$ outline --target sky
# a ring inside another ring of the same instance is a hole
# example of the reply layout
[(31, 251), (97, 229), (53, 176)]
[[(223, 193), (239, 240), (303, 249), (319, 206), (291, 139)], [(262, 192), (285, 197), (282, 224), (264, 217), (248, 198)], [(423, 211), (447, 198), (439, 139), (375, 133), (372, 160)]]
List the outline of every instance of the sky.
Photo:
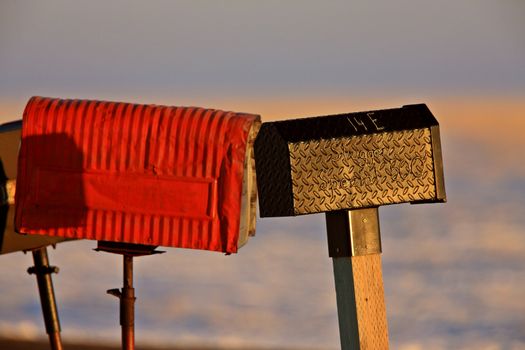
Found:
[[(525, 3), (519, 0), (495, 1), (302, 1), (22, 1), (0, 0), (0, 123), (21, 118), (26, 101), (33, 95), (217, 108), (261, 114), (263, 121), (394, 107), (415, 103), (426, 103), (440, 123), (448, 200), (446, 204), (380, 207), (383, 246), (383, 270), (390, 341), (392, 349), (525, 349), (525, 234), (525, 167), (523, 160), (525, 117)], [(336, 349), (339, 345), (332, 270), (328, 256), (323, 215), (305, 217), (258, 220), (257, 235), (236, 255), (227, 257), (206, 252), (167, 249), (167, 254), (137, 259), (137, 341), (161, 344), (220, 344), (228, 346), (247, 345)], [(104, 294), (106, 289), (120, 286), (121, 270), (118, 257), (91, 251), (96, 242), (61, 243), (50, 255), (51, 262), (61, 267), (61, 273), (54, 277), (64, 338), (118, 342), (117, 300)], [(16, 253), (0, 257), (0, 336), (43, 337), (43, 329), (35, 283), (24, 271), (31, 263), (30, 256)]]

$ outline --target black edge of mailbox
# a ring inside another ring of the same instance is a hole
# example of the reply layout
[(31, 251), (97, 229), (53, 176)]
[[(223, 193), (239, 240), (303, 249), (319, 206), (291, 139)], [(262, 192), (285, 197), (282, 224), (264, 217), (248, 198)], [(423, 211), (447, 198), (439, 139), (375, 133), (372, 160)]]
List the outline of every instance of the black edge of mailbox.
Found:
[(20, 130), (22, 127), (22, 120), (18, 120), (9, 122), (1, 124), (0, 125), (0, 132), (7, 132), (16, 130)]
[(294, 216), (291, 172), (289, 144), (313, 140), (331, 139), (425, 128), (429, 128), (432, 133), (432, 142), (435, 153), (434, 160), (439, 166), (434, 172), (436, 183), (436, 201), (445, 202), (446, 198), (444, 187), (440, 140), (439, 139), (439, 123), (425, 104), (412, 104), (397, 108), (303, 118), (263, 123), (254, 145), (261, 217)]
[(289, 155), (288, 145), (287, 141), (283, 139), (278, 130), (273, 123), (263, 123), (254, 144), (255, 154), (257, 184), (259, 193), (263, 193), (266, 195), (259, 197), (260, 217), (289, 216), (293, 216), (293, 199), (291, 179), (291, 169)]
[[(357, 136), (382, 132), (389, 132), (424, 128), (439, 124), (425, 104), (415, 104), (413, 105), (406, 105), (401, 108), (379, 110), (313, 117), (264, 123), (263, 125), (272, 125), (283, 141), (292, 143), (296, 142), (312, 140)], [(258, 133), (261, 138), (268, 137), (264, 134)]]

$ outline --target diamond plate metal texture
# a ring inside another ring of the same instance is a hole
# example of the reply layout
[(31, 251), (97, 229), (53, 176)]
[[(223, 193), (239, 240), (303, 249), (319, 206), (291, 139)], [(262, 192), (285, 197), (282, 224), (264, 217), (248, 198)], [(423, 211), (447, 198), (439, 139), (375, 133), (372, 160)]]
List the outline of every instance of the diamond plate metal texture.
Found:
[(345, 209), (352, 209), (398, 203), (432, 200), (436, 197), (432, 148), (430, 128), (373, 134), (343, 138), (306, 141), (288, 144), (290, 159), (294, 214), (297, 215)]
[(261, 217), (288, 216), (293, 216), (293, 201), (289, 153), (286, 140), (281, 137), (275, 127), (270, 123), (263, 123), (256, 140), (254, 146), (256, 168), (257, 184), (259, 195), (260, 213)]

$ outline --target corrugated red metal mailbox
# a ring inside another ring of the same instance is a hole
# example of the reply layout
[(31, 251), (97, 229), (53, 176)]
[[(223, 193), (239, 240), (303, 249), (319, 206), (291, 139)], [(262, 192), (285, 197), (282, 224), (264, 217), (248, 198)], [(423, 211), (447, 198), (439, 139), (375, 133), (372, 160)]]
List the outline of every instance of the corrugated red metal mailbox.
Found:
[(29, 101), (25, 111), (16, 195), (16, 228), (22, 233), (99, 240), (98, 249), (124, 255), (124, 289), (108, 291), (121, 299), (121, 324), (123, 328), (123, 344), (125, 348), (133, 348), (133, 303), (135, 299), (132, 284), (132, 257), (153, 253), (157, 245), (235, 253), (255, 231), (255, 210), (256, 196), (253, 145), (260, 121), (260, 116), (191, 107), (187, 108), (97, 101), (55, 99), (35, 97)]
[(47, 250), (47, 245), (53, 245), (64, 240), (60, 237), (34, 236), (25, 236), (16, 234), (14, 230), (14, 200), (17, 172), (17, 159), (19, 147), (22, 122), (16, 121), (0, 125), (0, 255), (20, 251), (27, 252), (31, 250), (35, 266), (28, 269), (28, 272), (36, 274), (46, 331), (49, 336), (51, 348), (57, 350), (62, 348), (60, 336), (60, 326), (52, 282), (51, 273), (57, 272), (58, 268), (49, 265)]
[(261, 217), (286, 216), (325, 212), (328, 236), (329, 255), (333, 260), (342, 349), (389, 349), (380, 256), (381, 248), (379, 229), (378, 206), (405, 202), (416, 203), (446, 201), (438, 123), (426, 105), (409, 105), (402, 108), (264, 123), (255, 142), (255, 152)]

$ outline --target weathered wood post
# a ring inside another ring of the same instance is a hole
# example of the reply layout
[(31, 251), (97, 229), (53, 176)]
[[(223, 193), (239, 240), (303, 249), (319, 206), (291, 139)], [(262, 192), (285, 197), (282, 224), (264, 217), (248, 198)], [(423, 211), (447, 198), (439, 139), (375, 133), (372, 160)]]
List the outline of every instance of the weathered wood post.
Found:
[(344, 350), (388, 349), (388, 335), (381, 266), (381, 244), (379, 228), (378, 206), (407, 202), (413, 203), (442, 202), (446, 201), (438, 123), (426, 105), (409, 105), (401, 108), (263, 123), (255, 144), (255, 152), (261, 217), (288, 216), (325, 212), (328, 238), (329, 255), (333, 260), (341, 345)]

